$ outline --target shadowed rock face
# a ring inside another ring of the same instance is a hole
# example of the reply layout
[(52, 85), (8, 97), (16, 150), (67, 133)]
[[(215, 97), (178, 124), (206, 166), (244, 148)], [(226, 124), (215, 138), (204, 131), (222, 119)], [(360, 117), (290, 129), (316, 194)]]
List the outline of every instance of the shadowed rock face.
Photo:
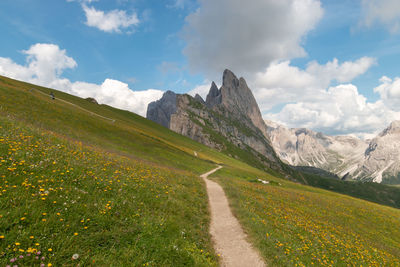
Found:
[(210, 108), (221, 103), (222, 97), (220, 90), (219, 90), (214, 82), (212, 82), (212, 84), (208, 94), (206, 98), (206, 105)]
[(195, 100), (203, 104), (205, 104), (205, 102), (202, 97), (198, 94), (196, 94), (194, 98)]
[(175, 113), (177, 108), (176, 103), (177, 96), (174, 92), (170, 91), (166, 91), (163, 95), (161, 99), (150, 103), (148, 106), (146, 117), (147, 118), (164, 126), (165, 127), (169, 128), (170, 121), (171, 117), (171, 115)]
[(221, 150), (228, 150), (228, 142), (241, 149), (244, 149), (257, 156), (266, 166), (272, 162), (280, 162), (275, 154), (269, 141), (267, 133), (267, 127), (264, 122), (254, 96), (243, 78), (238, 79), (231, 71), (225, 70), (223, 74), (223, 84), (219, 89), (213, 81), (205, 101), (198, 95), (194, 98), (188, 95), (176, 95), (174, 103), (166, 93), (160, 100), (150, 103), (148, 107), (147, 118), (152, 120), (165, 126), (176, 132), (189, 137), (208, 146)]
[(263, 119), (257, 103), (255, 99), (244, 78), (239, 79), (229, 70), (225, 70), (223, 76), (223, 84), (220, 90), (221, 94), (222, 101), (221, 103), (230, 113), (234, 114), (238, 119), (242, 115), (250, 119), (253, 124), (262, 132), (264, 136), (268, 139), (267, 127)]

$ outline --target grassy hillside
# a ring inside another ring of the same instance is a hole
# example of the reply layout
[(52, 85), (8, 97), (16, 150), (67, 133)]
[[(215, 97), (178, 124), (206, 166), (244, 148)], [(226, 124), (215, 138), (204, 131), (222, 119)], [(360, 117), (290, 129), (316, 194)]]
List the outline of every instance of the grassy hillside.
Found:
[[(0, 77), (0, 198), (0, 265), (17, 264), (29, 266), (33, 264), (74, 265), (88, 265), (92, 264), (122, 266), (130, 265), (161, 266), (208, 266), (217, 264), (217, 258), (212, 250), (208, 228), (209, 217), (208, 202), (204, 185), (198, 174), (209, 170), (219, 163), (236, 166), (237, 170), (260, 172), (256, 169), (168, 130), (135, 114), (103, 105), (97, 105), (83, 99), (53, 90)], [(50, 90), (54, 92), (56, 99), (52, 100), (49, 95)], [(73, 254), (79, 254), (78, 259), (72, 260)]]
[[(51, 131), (73, 140), (77, 140), (87, 145), (100, 146), (108, 151), (127, 156), (134, 159), (190, 171), (199, 174), (211, 168), (213, 163), (223, 164), (247, 171), (258, 173), (263, 173), (254, 167), (264, 170), (265, 166), (260, 165), (259, 161), (262, 155), (256, 156), (245, 149), (241, 150), (229, 143), (226, 144), (229, 148), (224, 155), (190, 139), (177, 134), (159, 125), (133, 113), (113, 108), (106, 105), (98, 105), (78, 97), (54, 90), (17, 81), (0, 76), (0, 114), (7, 116), (36, 128)], [(289, 175), (292, 179), (304, 184), (358, 197), (389, 206), (400, 207), (400, 189), (372, 183), (367, 186), (351, 184), (340, 181), (332, 181), (313, 174), (297, 172), (290, 167), (283, 165), (286, 175), (267, 168), (270, 173), (282, 178)], [(56, 100), (52, 100), (49, 93), (55, 92)], [(231, 155), (241, 160), (233, 159), (227, 155)]]
[(3, 118), (0, 121), (0, 199), (0, 265), (16, 264), (20, 266), (29, 266), (42, 264), (58, 266), (64, 265), (137, 266), (217, 265), (208, 234), (208, 224), (209, 218), (206, 192), (201, 181), (190, 172), (159, 168), (124, 157), (87, 147), (78, 142), (67, 142), (56, 135), (45, 132), (32, 131)]
[[(212, 250), (208, 227), (209, 220), (208, 203), (204, 184), (197, 175), (213, 168), (216, 163), (224, 165), (218, 176), (225, 188), (236, 213), (255, 244), (269, 262), (278, 265), (292, 265), (296, 262), (311, 263), (315, 254), (322, 262), (327, 257), (341, 266), (352, 260), (357, 263), (374, 263), (358, 258), (375, 256), (377, 263), (398, 264), (400, 241), (399, 225), (400, 211), (393, 209), (280, 179), (170, 131), (137, 115), (104, 105), (99, 105), (55, 90), (56, 101), (49, 98), (49, 89), (0, 77), (0, 200), (0, 265), (12, 264), (16, 258), (19, 266), (38, 264), (68, 265), (159, 266), (217, 266), (218, 258)], [(297, 233), (314, 243), (309, 252), (288, 254), (280, 247), (300, 248), (304, 243)], [(328, 233), (349, 246), (351, 254), (346, 254), (347, 247), (339, 246), (337, 253), (331, 248), (330, 237), (322, 234)], [(262, 185), (257, 182), (259, 178), (271, 181), (270, 185)], [(372, 250), (359, 242), (370, 242)], [(266, 233), (273, 235), (273, 239), (268, 239)], [(79, 255), (77, 259), (72, 258), (75, 253)]]
[(229, 198), (235, 214), (247, 231), (253, 242), (271, 266), (400, 266), (400, 210), (380, 205), (322, 190), (282, 181), (272, 177), (264, 177), (271, 183), (263, 184), (251, 177), (232, 179), (232, 173), (223, 169), (214, 174), (215, 178), (222, 185)]

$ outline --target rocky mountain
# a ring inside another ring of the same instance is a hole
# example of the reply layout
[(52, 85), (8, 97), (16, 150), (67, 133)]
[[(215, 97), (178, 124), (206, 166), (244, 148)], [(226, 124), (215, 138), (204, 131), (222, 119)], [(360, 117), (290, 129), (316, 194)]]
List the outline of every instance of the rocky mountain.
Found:
[(372, 176), (375, 182), (395, 183), (400, 185), (400, 121), (394, 121), (377, 136), (370, 141), (368, 147), (365, 151), (364, 156), (365, 158), (359, 172), (355, 172), (355, 177), (365, 177)]
[(281, 161), (293, 166), (297, 166), (296, 170), (344, 180), (358, 180), (400, 184), (400, 121), (395, 121), (386, 129), (375, 138), (367, 142), (351, 136), (330, 136), (303, 128), (290, 129), (270, 121), (264, 121), (256, 101), (244, 78), (237, 78), (230, 70), (224, 70), (221, 89), (213, 81), (205, 101), (198, 94), (194, 97), (186, 94), (176, 94), (168, 90), (161, 99), (148, 104), (147, 118), (156, 122), (178, 133), (189, 137), (208, 146), (240, 159), (257, 167), (274, 169), (279, 171), (285, 169), (285, 176), (294, 174), (283, 165)]
[[(237, 158), (239, 158), (246, 162), (250, 161), (254, 164), (269, 168), (280, 168), (280, 160), (276, 155), (268, 138), (268, 129), (262, 118), (261, 113), (254, 97), (243, 78), (238, 79), (231, 71), (225, 70), (223, 74), (223, 80), (221, 88), (218, 88), (214, 82), (212, 83), (205, 102), (198, 94), (194, 98), (186, 94), (176, 94), (170, 91), (166, 92), (160, 100), (153, 102), (149, 104), (146, 117), (178, 133), (189, 137), (208, 146), (215, 148)], [(253, 158), (257, 158), (257, 162), (252, 161)]]
[(268, 134), (275, 150), (281, 160), (291, 165), (298, 166), (307, 166), (319, 168), (336, 174), (339, 178), (347, 180), (358, 180), (391, 183), (400, 183), (400, 121), (395, 121), (381, 133), (376, 137), (368, 142), (351, 136), (329, 136), (306, 129), (302, 128), (294, 128), (290, 129), (272, 122), (267, 122), (268, 126)]

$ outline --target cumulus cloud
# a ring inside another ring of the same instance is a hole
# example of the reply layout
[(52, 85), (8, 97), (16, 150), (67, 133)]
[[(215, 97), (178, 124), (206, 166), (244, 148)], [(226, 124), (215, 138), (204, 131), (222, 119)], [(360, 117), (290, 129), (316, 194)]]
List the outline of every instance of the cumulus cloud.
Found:
[(349, 82), (365, 72), (377, 61), (373, 58), (367, 57), (363, 57), (354, 61), (347, 61), (340, 63), (336, 58), (324, 64), (320, 64), (315, 61), (309, 62), (304, 70), (290, 64), (290, 61), (274, 62), (263, 72), (258, 72), (249, 78), (249, 82), (259, 103), (260, 107), (262, 111), (267, 111), (275, 106), (290, 102), (305, 100), (319, 101), (321, 96), (333, 81), (340, 82)]
[(310, 73), (316, 77), (324, 82), (328, 83), (333, 80), (343, 83), (344, 82), (348, 82), (352, 80), (358, 76), (366, 72), (376, 61), (374, 58), (368, 57), (363, 57), (353, 62), (351, 61), (346, 61), (341, 64), (339, 64), (336, 58), (332, 61), (328, 62), (324, 65), (320, 65), (315, 61), (309, 63), (307, 67), (306, 72)]
[(58, 78), (65, 69), (74, 68), (78, 65), (73, 58), (66, 56), (66, 51), (61, 49), (57, 45), (51, 44), (39, 44), (32, 45), (28, 50), (21, 51), (27, 56), (26, 65), (20, 65), (7, 58), (0, 57), (0, 74), (13, 78), (35, 83), (46, 84), (48, 85)]
[(374, 92), (379, 93), (382, 100), (387, 105), (392, 109), (398, 111), (400, 111), (400, 78), (398, 77), (394, 78), (393, 81), (390, 77), (383, 76), (380, 80), (381, 83), (378, 87), (374, 88)]
[[(290, 61), (274, 62), (265, 71), (255, 74), (251, 86), (265, 118), (282, 123), (290, 127), (305, 127), (331, 134), (351, 134), (364, 137), (383, 129), (392, 121), (400, 118), (400, 108), (397, 108), (400, 98), (400, 79), (396, 78), (393, 80), (387, 77), (381, 77), (381, 85), (373, 90), (382, 96), (377, 102), (368, 102), (365, 96), (359, 93), (358, 88), (354, 85), (340, 83), (350, 82), (367, 71), (375, 62), (374, 58), (364, 57), (357, 60), (340, 63), (335, 59), (324, 64), (314, 62), (308, 63), (304, 70), (291, 65)], [(339, 82), (337, 86), (330, 86), (333, 81)], [(277, 106), (282, 108), (278, 110), (272, 109)]]
[[(363, 57), (353, 61), (339, 62), (336, 58), (323, 64), (314, 61), (308, 63), (304, 69), (291, 65), (290, 61), (276, 61), (263, 71), (249, 76), (249, 84), (266, 119), (276, 121), (291, 127), (305, 127), (331, 134), (352, 134), (363, 137), (381, 130), (394, 120), (400, 118), (400, 109), (395, 109), (395, 104), (399, 99), (395, 99), (396, 92), (396, 86), (400, 86), (400, 79), (392, 80), (386, 77), (381, 79), (382, 84), (374, 90), (381, 94), (381, 99), (375, 102), (368, 102), (365, 96), (361, 94), (356, 86), (349, 84), (353, 79), (365, 73), (377, 61), (373, 58)], [(388, 105), (389, 99), (393, 101), (392, 106)], [(332, 86), (333, 81), (339, 85)], [(400, 99), (400, 89), (398, 95)]]
[(123, 10), (112, 10), (108, 12), (101, 11), (94, 8), (95, 7), (90, 7), (83, 3), (82, 7), (85, 13), (86, 17), (86, 25), (97, 28), (102, 31), (111, 33), (114, 32), (121, 33), (123, 29), (131, 29), (132, 32), (133, 27), (139, 25), (139, 20), (137, 14), (133, 13), (129, 15)]
[(132, 111), (143, 116), (145, 116), (147, 109), (147, 105), (151, 102), (160, 98), (164, 92), (159, 90), (151, 89), (143, 91), (132, 91), (127, 84), (117, 80), (107, 79), (100, 85), (83, 82), (76, 82), (71, 84), (67, 91), (73, 94), (84, 98), (89, 97), (94, 97), (98, 102), (107, 104), (118, 108)]
[(101, 84), (90, 83), (80, 81), (72, 82), (68, 79), (62, 77), (62, 73), (66, 69), (76, 68), (77, 64), (71, 57), (67, 56), (66, 51), (53, 44), (36, 44), (31, 46), (28, 50), (22, 52), (27, 55), (26, 64), (22, 65), (15, 63), (12, 59), (0, 57), (0, 74), (12, 78), (60, 90), (82, 97), (93, 97), (100, 103), (107, 104), (115, 107), (132, 111), (143, 116), (145, 115), (148, 103), (158, 99), (162, 96), (163, 91), (159, 90), (151, 89), (143, 91), (134, 91), (129, 88), (127, 84), (117, 80), (107, 79)]
[(214, 78), (227, 68), (243, 75), (264, 69), (272, 61), (304, 56), (306, 53), (301, 45), (304, 36), (315, 27), (324, 13), (319, 0), (284, 0), (280, 1), (270, 0), (254, 0), (243, 8), (243, 0), (199, 0), (200, 5), (197, 10), (186, 17), (186, 25), (183, 32), (183, 38), (188, 42), (183, 52), (188, 59), (189, 66), (193, 71), (205, 73), (208, 78)]
[(391, 33), (398, 33), (400, 30), (400, 1), (396, 0), (362, 0), (363, 15), (360, 24), (363, 26), (370, 27), (376, 23), (383, 25), (388, 28)]
[(277, 113), (270, 113), (265, 116), (273, 120), (283, 122), (290, 127), (304, 127), (313, 129), (331, 134), (354, 134), (360, 136), (370, 133), (375, 133), (383, 129), (392, 121), (400, 118), (400, 113), (389, 108), (380, 100), (370, 104), (365, 97), (359, 93), (357, 87), (351, 84), (342, 84), (328, 89), (319, 95), (320, 101), (301, 101), (294, 103), (285, 105), (283, 109)]

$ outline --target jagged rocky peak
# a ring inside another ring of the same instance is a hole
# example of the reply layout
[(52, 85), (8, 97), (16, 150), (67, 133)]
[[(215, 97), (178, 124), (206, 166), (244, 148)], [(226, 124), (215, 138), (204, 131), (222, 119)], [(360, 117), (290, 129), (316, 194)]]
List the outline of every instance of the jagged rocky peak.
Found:
[(195, 100), (203, 104), (205, 104), (205, 102), (202, 97), (198, 94), (196, 94), (194, 98)]
[(394, 121), (385, 129), (378, 135), (381, 136), (381, 137), (389, 134), (394, 134), (399, 133), (400, 135), (400, 120), (395, 120), (397, 121)]
[(177, 108), (176, 101), (177, 103), (177, 95), (173, 92), (168, 90), (163, 94), (162, 98), (156, 101), (152, 102), (148, 105), (146, 117), (147, 118), (164, 126), (168, 128), (169, 128), (171, 117), (171, 115), (175, 113)]
[(221, 104), (230, 112), (237, 114), (243, 114), (250, 118), (252, 122), (256, 127), (260, 129), (266, 138), (268, 139), (267, 128), (263, 119), (257, 103), (255, 98), (248, 86), (244, 78), (239, 79), (229, 70), (225, 70), (223, 76), (223, 82), (222, 86), (220, 90), (221, 92), (222, 100)]
[(223, 86), (230, 88), (237, 88), (239, 85), (239, 81), (238, 79), (233, 72), (227, 69), (225, 69), (223, 73)]
[(222, 96), (220, 91), (214, 82), (212, 82), (210, 90), (206, 98), (206, 104), (207, 106), (212, 108), (212, 107), (221, 103)]

